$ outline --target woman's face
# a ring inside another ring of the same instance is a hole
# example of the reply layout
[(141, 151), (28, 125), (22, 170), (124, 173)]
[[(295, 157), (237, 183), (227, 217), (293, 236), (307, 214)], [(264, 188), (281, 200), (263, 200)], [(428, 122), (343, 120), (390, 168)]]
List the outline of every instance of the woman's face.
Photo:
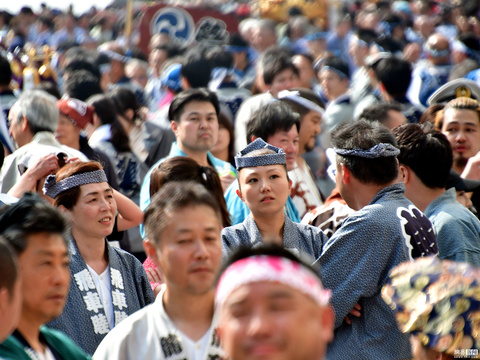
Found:
[(78, 201), (72, 209), (67, 211), (70, 217), (72, 226), (72, 231), (73, 235), (77, 234), (86, 235), (90, 237), (96, 237), (103, 238), (111, 234), (115, 222), (115, 218), (117, 211), (117, 205), (113, 196), (113, 191), (107, 182), (80, 185), (80, 195)]
[[(216, 154), (220, 154), (225, 151), (228, 147), (231, 141), (229, 132), (223, 125), (219, 123), (218, 139), (214, 146), (210, 149), (210, 151), (213, 155), (217, 157)], [(221, 159), (224, 160), (226, 159)]]

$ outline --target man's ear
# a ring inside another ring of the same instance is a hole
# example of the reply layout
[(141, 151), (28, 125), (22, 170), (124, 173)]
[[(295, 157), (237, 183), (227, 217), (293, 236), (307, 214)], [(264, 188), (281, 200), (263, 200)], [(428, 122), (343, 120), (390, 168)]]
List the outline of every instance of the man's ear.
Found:
[(20, 123), (22, 132), (24, 132), (28, 130), (29, 128), (29, 126), (27, 118), (24, 116), (23, 116)]
[(153, 241), (147, 238), (143, 241), (143, 244), (144, 250), (147, 256), (158, 266), (159, 266), (158, 260), (157, 251), (156, 247)]
[(173, 120), (171, 121), (170, 122), (171, 129), (175, 135), (176, 137), (177, 135), (178, 125), (179, 125), (177, 121)]
[(352, 177), (350, 170), (344, 165), (346, 164), (341, 163), (340, 166), (340, 170), (342, 174), (343, 183), (347, 184), (350, 183), (351, 179), (351, 175)]
[(411, 180), (411, 169), (407, 166), (403, 165), (399, 165), (399, 179), (403, 181), (404, 184), (409, 184)]
[(323, 342), (328, 343), (333, 340), (334, 334), (335, 316), (333, 308), (331, 305), (328, 305), (319, 310), (319, 320), (321, 324), (321, 334), (319, 334)]

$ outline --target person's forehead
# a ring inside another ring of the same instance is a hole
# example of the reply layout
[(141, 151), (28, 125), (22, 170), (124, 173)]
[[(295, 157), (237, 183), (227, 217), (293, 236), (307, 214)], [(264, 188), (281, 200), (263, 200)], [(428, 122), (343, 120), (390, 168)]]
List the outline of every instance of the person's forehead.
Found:
[(188, 102), (186, 102), (183, 106), (182, 115), (186, 115), (193, 112), (196, 112), (201, 113), (199, 112), (215, 113), (215, 108), (213, 104), (211, 102), (207, 101), (192, 100)]
[(59, 254), (63, 256), (68, 255), (68, 250), (62, 235), (58, 233), (39, 232), (37, 233), (30, 234), (26, 237), (27, 239), (27, 245), (25, 250), (19, 257), (21, 262), (22, 256), (28, 251), (29, 256), (39, 256), (54, 255)]
[(480, 120), (478, 112), (474, 110), (468, 109), (460, 109), (450, 108), (444, 111), (444, 120), (443, 118), (444, 123), (451, 122), (466, 123), (470, 123), (478, 125)]
[(102, 182), (100, 183), (95, 183), (85, 184), (80, 186), (81, 196), (85, 196), (95, 192), (99, 192), (103, 193), (109, 191), (107, 192), (113, 191), (107, 182)]
[[(165, 213), (167, 222), (165, 229), (178, 234), (200, 230), (205, 231), (219, 232), (221, 228), (218, 217), (214, 210), (209, 206), (205, 204), (196, 204), (172, 209), (168, 209)], [(191, 215), (191, 212), (203, 219), (202, 223), (191, 221), (178, 221), (178, 219), (185, 219)]]
[(284, 170), (284, 165), (278, 164), (272, 164), (274, 165), (270, 165), (251, 167), (247, 167), (240, 169), (239, 174), (240, 176), (241, 174), (241, 180), (243, 180), (248, 176), (254, 174), (260, 175), (263, 174), (267, 174)]

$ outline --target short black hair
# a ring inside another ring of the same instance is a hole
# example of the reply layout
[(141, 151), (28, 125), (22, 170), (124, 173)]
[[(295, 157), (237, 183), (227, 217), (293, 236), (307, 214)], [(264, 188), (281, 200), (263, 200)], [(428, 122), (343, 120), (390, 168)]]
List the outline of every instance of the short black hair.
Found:
[(182, 62), (181, 75), (187, 80), (190, 87), (194, 88), (198, 88), (207, 87), (210, 80), (211, 68), (210, 64), (205, 55), (205, 49), (198, 45), (191, 49), (184, 55), (184, 59)]
[(400, 151), (398, 158), (400, 163), (409, 167), (428, 188), (446, 188), (447, 183), (453, 163), (453, 158), (452, 149), (450, 143), (444, 134), (434, 129), (432, 123), (420, 124), (406, 124), (393, 129)]
[(16, 203), (7, 207), (0, 217), (0, 224), (1, 234), (18, 255), (22, 254), (28, 246), (28, 236), (40, 233), (57, 234), (61, 235), (67, 247), (67, 240), (69, 228), (67, 220), (58, 209), (49, 204), (34, 193), (25, 193), (23, 197)]
[(0, 85), (3, 86), (7, 86), (10, 84), (12, 77), (12, 72), (9, 61), (4, 57), (0, 55)]
[(360, 119), (364, 119), (372, 122), (377, 121), (382, 124), (384, 124), (389, 120), (390, 116), (389, 115), (389, 111), (393, 111), (402, 112), (402, 108), (400, 104), (396, 103), (384, 102), (378, 102), (380, 103), (375, 103), (369, 106), (364, 109), (359, 117)]
[(382, 83), (387, 93), (393, 97), (402, 97), (406, 94), (411, 82), (412, 76), (412, 67), (408, 61), (393, 56), (386, 58), (380, 60), (373, 70), (378, 81)]
[(307, 262), (290, 251), (279, 245), (274, 243), (264, 243), (260, 245), (253, 247), (241, 246), (236, 249), (227, 259), (224, 264), (217, 280), (218, 280), (226, 269), (234, 263), (242, 259), (243, 259), (255, 256), (273, 256), (285, 258), (302, 265), (310, 270), (322, 281), (320, 271)]
[(279, 131), (284, 131), (288, 132), (294, 126), (296, 126), (298, 132), (300, 128), (300, 118), (299, 114), (294, 112), (288, 105), (280, 101), (276, 101), (274, 100), (254, 112), (247, 124), (246, 128), (247, 132), (247, 143), (252, 143), (252, 137), (262, 138), (264, 141), (268, 142), (268, 138)]
[[(341, 149), (358, 149), (367, 150), (381, 143), (386, 143), (397, 147), (396, 141), (392, 132), (384, 126), (377, 122), (371, 122), (361, 119), (357, 121), (344, 123), (332, 132), (331, 136), (333, 147)], [(367, 184), (384, 185), (389, 184), (397, 178), (398, 174), (398, 167), (397, 158), (394, 156), (374, 158), (373, 159), (350, 155), (341, 155), (337, 154), (337, 161), (344, 164), (351, 172), (354, 177), (363, 183)]]
[(12, 298), (15, 284), (19, 275), (19, 271), (17, 263), (17, 257), (12, 248), (8, 243), (8, 241), (2, 236), (0, 236), (0, 289), (6, 288), (9, 294), (10, 299)]
[(97, 94), (102, 94), (103, 92), (101, 88), (99, 78), (95, 76), (90, 72), (86, 70), (78, 70), (71, 73), (65, 81), (64, 86), (64, 93), (70, 97), (85, 101), (90, 97)]
[(292, 61), (291, 54), (285, 49), (278, 47), (274, 46), (267, 49), (262, 55), (260, 59), (261, 66), (263, 74), (263, 78), (266, 85), (271, 85), (277, 75), (283, 71), (289, 69), (295, 74), (299, 77), (299, 71), (295, 66)]
[(170, 121), (175, 121), (179, 122), (184, 109), (185, 105), (193, 101), (210, 102), (214, 106), (216, 114), (218, 115), (220, 111), (220, 106), (219, 101), (215, 93), (212, 92), (205, 88), (194, 88), (185, 90), (176, 95), (171, 103), (169, 108), (168, 115)]
[(65, 55), (66, 59), (65, 60), (63, 71), (64, 74), (70, 74), (75, 71), (82, 70), (88, 71), (96, 77), (100, 79), (100, 71), (98, 67), (94, 62), (95, 57), (95, 53), (86, 50), (81, 48), (74, 47), (68, 50)]

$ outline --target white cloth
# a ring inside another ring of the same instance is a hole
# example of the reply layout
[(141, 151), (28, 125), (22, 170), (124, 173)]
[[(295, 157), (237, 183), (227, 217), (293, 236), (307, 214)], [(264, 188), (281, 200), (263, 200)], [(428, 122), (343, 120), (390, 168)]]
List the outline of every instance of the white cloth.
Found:
[(102, 274), (99, 274), (92, 268), (87, 264), (87, 269), (88, 269), (93, 280), (101, 301), (109, 324), (112, 329), (115, 325), (114, 319), (114, 315), (113, 302), (111, 292), (110, 265), (108, 266)]
[(297, 163), (292, 170), (288, 172), (289, 177), (292, 182), (292, 189), (290, 195), (298, 211), (300, 218), (302, 218), (308, 212), (323, 204), (320, 193), (315, 181), (311, 176), (311, 172), (305, 161), (301, 159), (302, 163), (300, 167)]
[(206, 350), (202, 353), (200, 358), (190, 358), (186, 349), (185, 337), (175, 326), (165, 311), (163, 304), (163, 297), (165, 290), (165, 286), (163, 286), (154, 303), (134, 313), (115, 327), (104, 339), (100, 344), (93, 356), (93, 360), (134, 360), (138, 359), (147, 360), (178, 360), (182, 359), (201, 360), (223, 357), (223, 350), (221, 349), (216, 329), (216, 319), (212, 319), (212, 325), (205, 335), (208, 340)]

